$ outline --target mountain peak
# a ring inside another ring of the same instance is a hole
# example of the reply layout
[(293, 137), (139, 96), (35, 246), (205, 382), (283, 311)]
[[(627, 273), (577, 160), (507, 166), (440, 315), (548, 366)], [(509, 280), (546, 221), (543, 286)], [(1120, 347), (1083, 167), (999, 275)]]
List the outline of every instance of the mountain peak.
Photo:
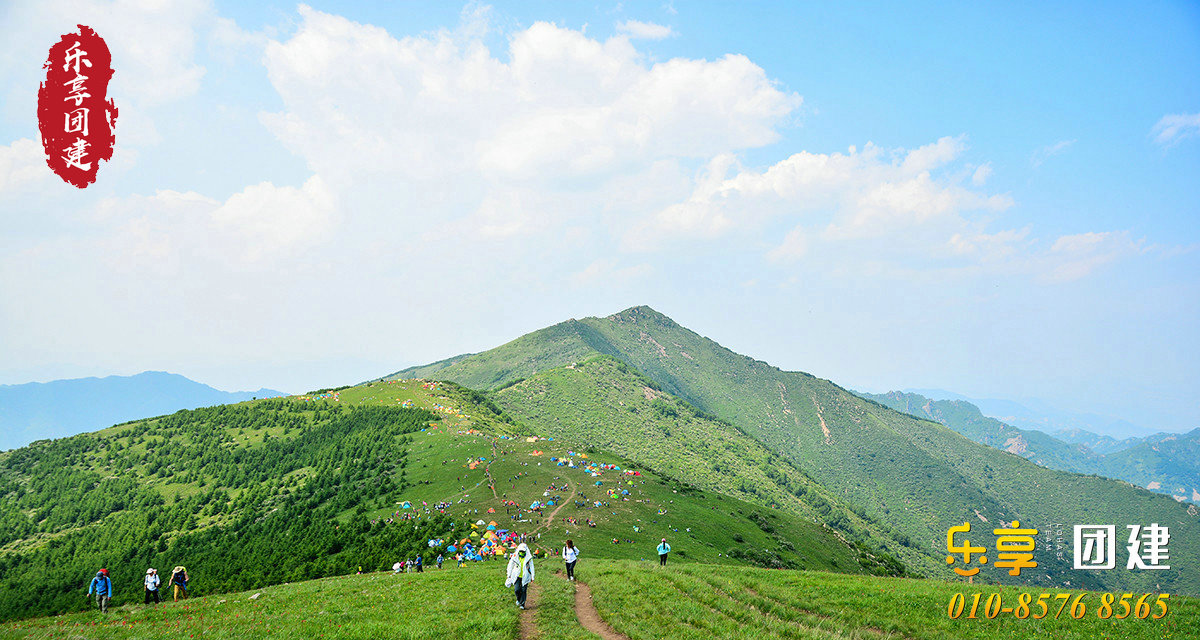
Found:
[(659, 324), (666, 327), (673, 327), (678, 325), (672, 319), (661, 313), (646, 305), (640, 305), (631, 307), (612, 315), (608, 316), (607, 320), (618, 322), (649, 322)]

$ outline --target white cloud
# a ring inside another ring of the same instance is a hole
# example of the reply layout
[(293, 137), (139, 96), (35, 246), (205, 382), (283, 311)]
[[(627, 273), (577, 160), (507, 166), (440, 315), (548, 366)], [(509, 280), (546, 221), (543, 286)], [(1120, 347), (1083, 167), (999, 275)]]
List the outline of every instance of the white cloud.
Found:
[(284, 101), (282, 111), (262, 114), (261, 121), (348, 202), (390, 203), (388, 219), (410, 216), (418, 227), (475, 214), (479, 219), (472, 229), (497, 237), (538, 229), (551, 217), (593, 221), (605, 207), (605, 184), (651, 173), (664, 161), (689, 161), (768, 144), (778, 139), (777, 129), (800, 104), (800, 96), (779, 90), (762, 69), (743, 56), (729, 55), (713, 61), (681, 59), (651, 64), (624, 36), (598, 41), (578, 31), (540, 22), (510, 34), (508, 55), (503, 60), (486, 47), (480, 25), (396, 39), (384, 30), (300, 6), (301, 25), (289, 39), (268, 43), (264, 59), (271, 81)]
[(33, 184), (37, 184), (53, 175), (46, 164), (44, 150), (38, 141), (22, 138), (6, 146), (0, 146), (0, 196), (6, 195)]
[(617, 24), (616, 27), (618, 32), (628, 35), (630, 38), (654, 40), (659, 40), (671, 37), (675, 35), (671, 27), (648, 22), (644, 22), (630, 19)]
[(287, 186), (277, 187), (269, 182), (253, 185), (232, 196), (219, 208), (210, 215), (216, 227), (241, 238), (244, 244), (243, 255), (247, 260), (253, 261), (320, 243), (324, 235), (330, 231), (334, 223), (335, 199), (320, 176), (312, 176), (299, 188)]
[(589, 287), (627, 284), (631, 281), (647, 277), (652, 273), (653, 269), (647, 264), (643, 263), (630, 266), (621, 266), (618, 260), (613, 258), (601, 258), (592, 262), (580, 271), (573, 274), (568, 278), (572, 285), (579, 287)]
[(985, 163), (977, 168), (972, 175), (971, 181), (974, 186), (981, 186), (985, 185), (987, 181), (993, 173), (993, 170), (990, 163)]
[(1154, 126), (1151, 133), (1155, 135), (1155, 140), (1159, 145), (1171, 146), (1187, 138), (1200, 136), (1200, 113), (1193, 114), (1171, 114), (1163, 116)]
[(190, 191), (160, 190), (151, 195), (106, 198), (96, 205), (90, 219), (101, 229), (111, 229), (111, 233), (92, 237), (92, 242), (104, 248), (110, 266), (119, 272), (129, 274), (145, 268), (176, 271), (215, 261), (235, 269), (272, 269), (297, 256), (304, 250), (325, 242), (336, 220), (336, 201), (319, 176), (312, 176), (301, 187), (279, 186), (266, 182), (249, 186), (221, 201)]
[(1035, 168), (1042, 166), (1050, 157), (1062, 154), (1074, 144), (1078, 140), (1072, 139), (1070, 140), (1062, 140), (1050, 145), (1040, 148), (1033, 153), (1031, 157), (1031, 165)]
[(786, 263), (798, 261), (808, 253), (808, 243), (804, 229), (798, 226), (790, 231), (785, 237), (782, 243), (768, 252), (766, 257), (771, 261), (779, 263)]
[(1144, 252), (1147, 248), (1144, 241), (1133, 239), (1127, 231), (1117, 232), (1090, 232), (1072, 235), (1065, 235), (1058, 238), (1048, 252), (1048, 269), (1041, 276), (1044, 281), (1055, 283), (1069, 282), (1086, 277), (1101, 267), (1124, 257)]
[(1005, 230), (994, 233), (974, 233), (968, 232), (956, 233), (949, 239), (948, 243), (952, 251), (958, 255), (970, 257), (980, 263), (996, 263), (1014, 256), (1027, 245), (1027, 239), (1031, 230), (1027, 227), (1019, 230)]
[(10, 10), (11, 24), (21, 24), (21, 29), (6, 29), (4, 43), (0, 45), (0, 57), (14, 62), (10, 73), (28, 76), (31, 72), (39, 76), (48, 49), (64, 33), (75, 29), (77, 23), (92, 27), (104, 39), (112, 54), (112, 65), (115, 71), (108, 91), (119, 105), (133, 101), (144, 107), (152, 107), (195, 94), (206, 69), (194, 60), (198, 28), (209, 23), (215, 16), (209, 0), (182, 0), (174, 2), (151, 2), (135, 0), (45, 0), (14, 5)]
[(708, 238), (753, 230), (774, 218), (799, 219), (823, 225), (822, 239), (830, 241), (877, 237), (925, 226), (962, 223), (961, 214), (970, 211), (1000, 211), (1012, 205), (1007, 195), (987, 195), (964, 187), (959, 178), (940, 176), (941, 170), (957, 159), (965, 147), (962, 138), (945, 138), (911, 151), (898, 150), (889, 153), (870, 143), (861, 152), (852, 147), (848, 154), (797, 153), (762, 171), (741, 168), (734, 157), (725, 154), (712, 159), (689, 198), (664, 208), (649, 222), (626, 237), (630, 248), (650, 248), (665, 240), (693, 237)]
[[(903, 293), (952, 273), (1008, 272), (1053, 283), (1079, 278), (1130, 253), (1117, 234), (1100, 241), (1066, 240), (1052, 248), (1001, 220), (1012, 199), (987, 188), (992, 166), (967, 157), (965, 137), (947, 137), (908, 151), (869, 145), (838, 154), (782, 149), (767, 166), (745, 166), (748, 150), (777, 143), (802, 101), (745, 56), (654, 61), (631, 30), (604, 40), (546, 22), (513, 29), (497, 39), (487, 7), (469, 6), (456, 27), (405, 37), (303, 6), (289, 35), (243, 32), (200, 2), (176, 24), (177, 49), (152, 39), (145, 49), (178, 58), (118, 65), (118, 77), (128, 72), (121, 122), (146, 133), (136, 144), (154, 145), (156, 120), (168, 140), (184, 124), (165, 101), (193, 95), (204, 76), (193, 54), (199, 46), (226, 47), (238, 61), (257, 49), (280, 106), (258, 120), (308, 167), (302, 180), (265, 172), (218, 193), (169, 168), (150, 174), (179, 188), (141, 196), (117, 195), (67, 220), (71, 207), (45, 206), (45, 217), (21, 215), (31, 230), (17, 251), (0, 253), (0, 333), (9, 337), (0, 358), (32, 369), (53, 358), (96, 367), (206, 363), (210, 371), (229, 371), (232, 362), (284, 368), (300, 359), (371, 353), (387, 361), (434, 359), (445, 348), (483, 348), (529, 327), (519, 310), (537, 309), (544, 320), (688, 294), (688, 287), (715, 278), (718, 302), (731, 289), (763, 294), (746, 302), (771, 304), (780, 283), (848, 292), (836, 276), (883, 275), (882, 287), (915, 272)], [(44, 167), (36, 141), (21, 140), (0, 149), (0, 193), (28, 189)], [(486, 331), (462, 342), (463, 308)], [(97, 26), (112, 44), (138, 29)], [(169, 17), (150, 5), (139, 18), (148, 25)], [(232, 109), (255, 109), (260, 96), (252, 94)], [(161, 79), (163, 95), (136, 96)], [(641, 255), (622, 255), (621, 248), (662, 249)], [(253, 69), (237, 80), (255, 90)], [(694, 250), (704, 239), (721, 239), (703, 251)], [(121, 144), (135, 142), (129, 128)]]

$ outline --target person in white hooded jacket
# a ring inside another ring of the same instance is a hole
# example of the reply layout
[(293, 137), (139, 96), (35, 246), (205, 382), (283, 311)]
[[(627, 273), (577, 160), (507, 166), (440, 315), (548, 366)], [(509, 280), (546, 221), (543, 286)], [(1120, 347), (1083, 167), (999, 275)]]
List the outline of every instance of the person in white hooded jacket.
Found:
[(521, 543), (511, 555), (507, 568), (507, 577), (505, 587), (513, 587), (517, 603), (520, 608), (524, 610), (529, 585), (534, 579), (534, 570), (532, 554), (525, 543)]

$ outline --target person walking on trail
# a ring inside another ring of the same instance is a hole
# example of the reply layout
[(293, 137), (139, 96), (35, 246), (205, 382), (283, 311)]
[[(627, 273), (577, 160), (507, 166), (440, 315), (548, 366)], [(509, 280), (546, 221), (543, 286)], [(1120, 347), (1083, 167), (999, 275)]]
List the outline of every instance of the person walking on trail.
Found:
[(574, 572), (575, 565), (579, 554), (578, 548), (574, 546), (573, 541), (568, 539), (562, 551), (562, 557), (565, 563), (568, 580), (575, 581)]
[(660, 566), (666, 566), (667, 562), (667, 557), (671, 550), (670, 546), (667, 542), (666, 538), (662, 538), (660, 545), (658, 545), (657, 550), (660, 560)]
[(393, 564), (392, 568), (394, 574), (398, 574), (401, 573), (402, 567), (402, 563), (398, 561), (397, 562)]
[(173, 601), (177, 602), (182, 594), (183, 599), (187, 599), (188, 595), (187, 588), (187, 584), (190, 578), (184, 566), (176, 566), (172, 572), (169, 582), (173, 587)]
[(159, 589), (160, 579), (155, 568), (148, 568), (144, 580), (145, 593), (144, 596), (144, 604), (150, 604), (152, 598), (155, 603), (160, 603)]
[(97, 573), (89, 585), (86, 597), (90, 597), (94, 591), (95, 593), (97, 605), (101, 613), (106, 613), (108, 604), (112, 596), (113, 590), (112, 583), (107, 569), (102, 568)]
[(417, 573), (423, 572), (423, 555), (418, 555), (415, 561), (415, 569)]
[(436, 559), (436, 563), (438, 570), (442, 569), (443, 561), (444, 559), (443, 554), (439, 553)]
[(521, 609), (525, 609), (525, 605), (528, 591), (528, 586), (534, 579), (534, 570), (532, 554), (525, 543), (521, 543), (513, 554), (507, 566), (507, 577), (505, 587), (513, 587), (517, 603)]

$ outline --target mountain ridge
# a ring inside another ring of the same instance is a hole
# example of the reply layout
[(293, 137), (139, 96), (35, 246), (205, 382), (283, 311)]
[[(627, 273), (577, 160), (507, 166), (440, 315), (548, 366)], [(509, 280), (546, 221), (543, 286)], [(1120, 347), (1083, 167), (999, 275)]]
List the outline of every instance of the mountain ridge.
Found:
[[(1174, 501), (1120, 481), (1053, 470), (972, 441), (934, 421), (918, 418), (856, 395), (834, 383), (804, 372), (788, 372), (757, 359), (736, 353), (643, 305), (600, 318), (592, 317), (551, 325), (447, 366), (422, 369), (423, 375), (494, 391), (539, 371), (570, 364), (598, 351), (588, 344), (596, 343), (676, 397), (743, 430), (874, 519), (889, 523), (934, 565), (944, 559), (945, 530), (950, 524), (1019, 521), (1048, 525), (1070, 517), (1082, 523), (1095, 516), (1131, 524), (1148, 517), (1160, 522), (1176, 522), (1182, 539), (1196, 538), (1197, 520)], [(1035, 580), (1042, 584), (1061, 584), (1064, 577), (1124, 588), (1141, 588), (1150, 577), (1136, 574), (1091, 575), (1070, 571), (1070, 558), (1047, 557)], [(1177, 577), (1186, 590), (1200, 588), (1193, 576)], [(883, 551), (903, 556), (904, 551), (884, 545)], [(1190, 558), (1196, 552), (1187, 547), (1177, 553)], [(584, 340), (581, 333), (601, 340)]]
[(1136, 439), (1132, 444), (1106, 454), (1096, 453), (1085, 445), (1065, 442), (1041, 431), (1022, 429), (984, 415), (978, 407), (964, 400), (934, 400), (918, 394), (893, 391), (885, 394), (860, 393), (859, 395), (920, 418), (931, 419), (947, 426), (972, 440), (1025, 458), (1049, 468), (1108, 477), (1171, 496), (1179, 501), (1200, 502), (1200, 428), (1181, 434), (1161, 433)]
[(129, 376), (113, 375), (16, 384), (0, 385), (0, 450), (9, 449), (43, 439), (65, 437), (103, 428), (117, 423), (171, 413), (175, 411), (288, 394), (264, 388), (254, 391), (222, 391), (178, 374), (161, 371), (147, 371)]

